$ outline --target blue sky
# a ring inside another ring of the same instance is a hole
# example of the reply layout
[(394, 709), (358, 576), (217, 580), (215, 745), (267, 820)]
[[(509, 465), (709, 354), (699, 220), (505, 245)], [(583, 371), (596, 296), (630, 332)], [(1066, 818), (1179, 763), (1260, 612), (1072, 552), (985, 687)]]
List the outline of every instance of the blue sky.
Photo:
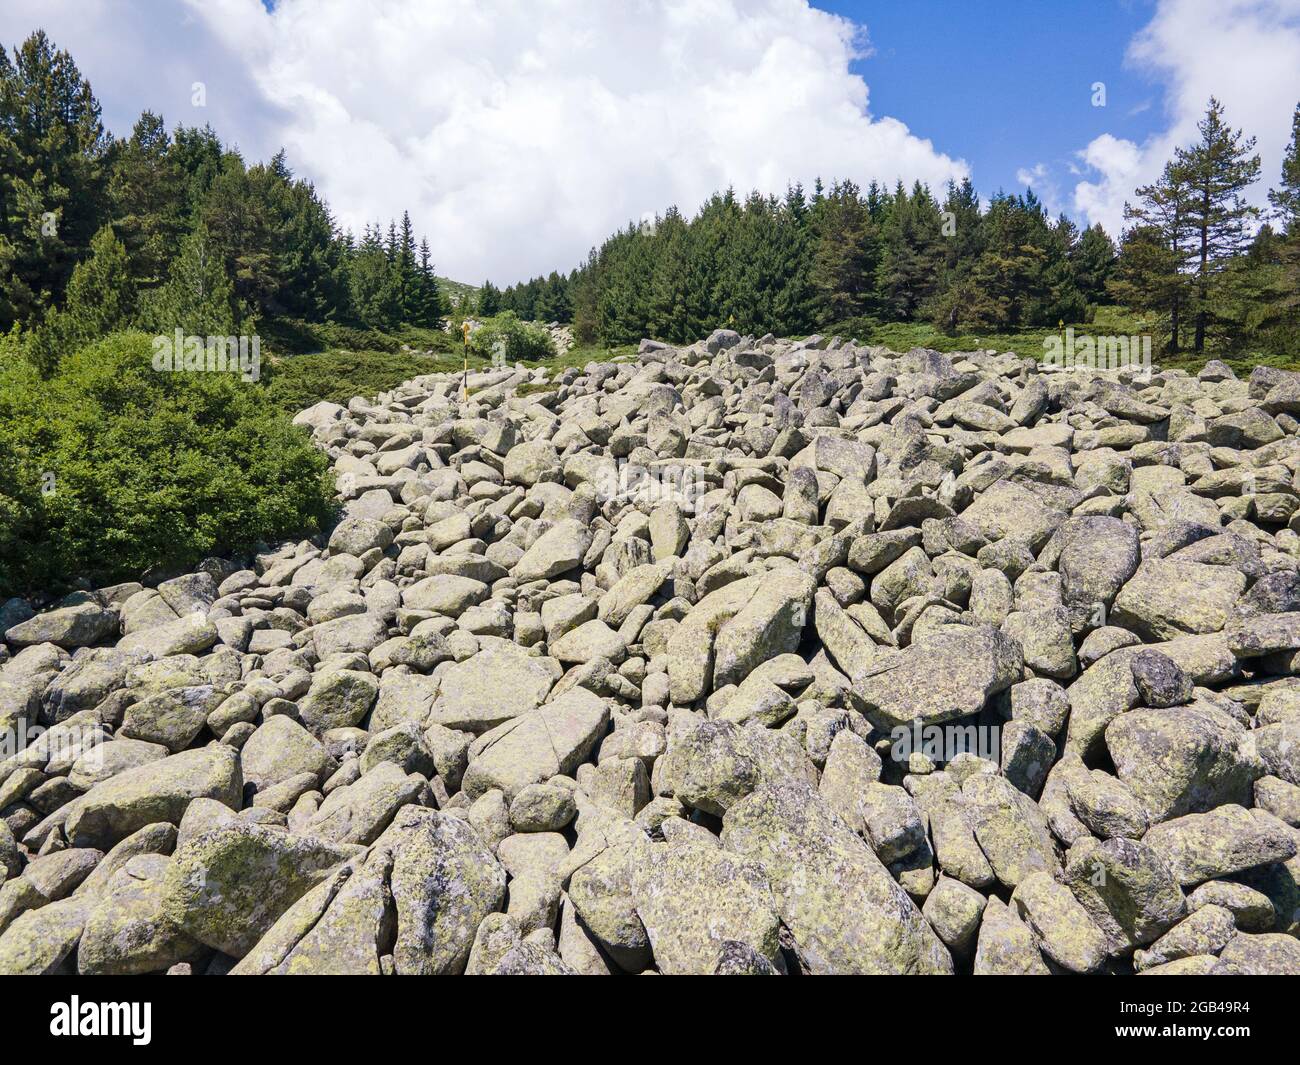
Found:
[[(1080, 147), (1107, 132), (1139, 143), (1160, 130), (1165, 119), (1161, 87), (1138, 65), (1123, 62), (1130, 41), (1150, 20), (1155, 4), (1144, 0), (1006, 0), (996, 3), (925, 0), (873, 2), (852, 0), (815, 5), (865, 26), (873, 54), (851, 66), (870, 86), (872, 112), (898, 116), (917, 134), (970, 163), (978, 190), (986, 197), (998, 189), (1018, 189), (1017, 171), (1043, 163), (1060, 190)], [(1106, 106), (1092, 106), (1093, 83), (1105, 83)]]
[[(942, 184), (969, 174), (983, 197), (1032, 185), (1049, 209), (1121, 233), (1126, 202), (1191, 138), (1212, 92), (1224, 101), (1229, 121), (1258, 136), (1264, 179), (1249, 195), (1260, 206), (1279, 170), (1300, 88), (1300, 0), (947, 0), (503, 0), (207, 0), (2, 0), (0, 41), (12, 45), (40, 26), (73, 55), (103, 103), (107, 125), (124, 135), (144, 107), (187, 125), (210, 124), (250, 160), (265, 159), (282, 146), (294, 171), (316, 183), (343, 226), (353, 230), (409, 212), (444, 274), (468, 281), (508, 282), (576, 264), (611, 231), (674, 205), (689, 213), (720, 187), (781, 193), (789, 182), (838, 177)], [(1105, 83), (1106, 106), (1092, 106), (1093, 83)]]

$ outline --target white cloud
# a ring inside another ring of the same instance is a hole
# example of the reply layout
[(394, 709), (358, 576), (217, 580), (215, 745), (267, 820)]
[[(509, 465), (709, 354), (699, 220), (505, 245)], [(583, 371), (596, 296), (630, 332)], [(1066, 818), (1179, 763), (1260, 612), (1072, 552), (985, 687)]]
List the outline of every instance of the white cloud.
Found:
[(1276, 183), (1291, 130), (1292, 113), (1300, 97), (1300, 0), (1162, 0), (1149, 24), (1132, 41), (1125, 61), (1164, 85), (1167, 128), (1140, 144), (1105, 133), (1088, 144), (1079, 156), (1095, 176), (1074, 186), (1074, 208), (1089, 222), (1100, 222), (1114, 235), (1123, 229), (1123, 202), (1133, 200), (1134, 189), (1155, 179), (1176, 148), (1196, 139), (1196, 127), (1212, 94), (1224, 104), (1228, 123), (1256, 137), (1262, 167), (1261, 180), (1248, 194), (1250, 202), (1264, 207), (1268, 187)]
[[(788, 181), (838, 177), (944, 183), (969, 171), (895, 118), (871, 116), (867, 84), (848, 68), (867, 45), (860, 27), (796, 0), (382, 0), (281, 0), (269, 14), (258, 0), (193, 0), (160, 20), (157, 4), (16, 2), (0, 15), (0, 37), (16, 38), (38, 23), (75, 56), (103, 100), (120, 93), (135, 107), (166, 107), (168, 121), (207, 121), (253, 156), (264, 157), (282, 143), (297, 171), (315, 181), (346, 226), (391, 217), (406, 208), (430, 240), (440, 271), (473, 282), (487, 275), (500, 283), (574, 264), (614, 228), (675, 203), (689, 214), (716, 188), (783, 193)], [(192, 80), (208, 83), (209, 112), (195, 116), (188, 103)]]
[(1022, 167), (1016, 170), (1016, 182), (1032, 190), (1042, 203), (1049, 216), (1056, 217), (1061, 211), (1061, 206), (1058, 186), (1046, 164), (1040, 162), (1029, 168)]

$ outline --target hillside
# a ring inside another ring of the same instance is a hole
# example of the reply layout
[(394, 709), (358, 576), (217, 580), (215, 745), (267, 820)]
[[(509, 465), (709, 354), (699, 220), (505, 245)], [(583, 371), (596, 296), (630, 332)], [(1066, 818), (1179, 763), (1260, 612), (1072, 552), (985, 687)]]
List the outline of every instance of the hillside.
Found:
[(472, 304), (476, 300), (479, 286), (467, 284), (439, 276), (437, 280), (439, 287), (448, 300), (452, 308), (460, 308), (462, 303), (467, 299)]

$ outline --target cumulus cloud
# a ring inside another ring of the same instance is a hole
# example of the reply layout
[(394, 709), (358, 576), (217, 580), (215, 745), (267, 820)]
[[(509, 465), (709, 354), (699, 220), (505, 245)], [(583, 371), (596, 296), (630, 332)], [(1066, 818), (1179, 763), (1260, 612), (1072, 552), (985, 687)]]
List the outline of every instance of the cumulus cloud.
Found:
[(0, 20), (0, 32), (41, 24), (78, 59), (102, 98), (122, 89), (138, 108), (158, 99), (153, 82), (166, 81), (178, 109), (167, 118), (195, 122), (187, 97), (193, 79), (208, 83), (209, 117), (220, 133), (259, 158), (282, 144), (299, 173), (315, 181), (347, 227), (410, 210), (418, 230), (428, 234), (441, 272), (472, 281), (488, 276), (499, 283), (575, 264), (611, 230), (674, 203), (690, 214), (716, 188), (782, 193), (788, 181), (838, 177), (941, 184), (969, 170), (893, 117), (872, 115), (867, 84), (849, 68), (867, 49), (863, 28), (797, 0), (382, 0), (281, 0), (268, 12), (259, 0), (195, 0), (160, 21), (156, 4), (18, 2)]
[(1060, 213), (1061, 209), (1058, 186), (1052, 177), (1050, 169), (1045, 163), (1040, 162), (1031, 167), (1022, 167), (1016, 170), (1016, 182), (1032, 190), (1039, 198), (1048, 214), (1054, 216)]
[(1195, 141), (1197, 121), (1202, 118), (1211, 94), (1221, 99), (1229, 123), (1256, 137), (1262, 168), (1261, 181), (1248, 193), (1249, 201), (1265, 207), (1267, 188), (1278, 180), (1282, 157), (1290, 137), (1292, 112), (1300, 98), (1300, 0), (1162, 0), (1149, 24), (1131, 42), (1125, 61), (1164, 85), (1166, 128), (1141, 144), (1106, 133), (1094, 139), (1079, 154), (1089, 178), (1074, 185), (1074, 209), (1089, 222), (1100, 222), (1115, 236), (1123, 229), (1123, 202), (1134, 200), (1134, 189), (1155, 179), (1178, 146)]

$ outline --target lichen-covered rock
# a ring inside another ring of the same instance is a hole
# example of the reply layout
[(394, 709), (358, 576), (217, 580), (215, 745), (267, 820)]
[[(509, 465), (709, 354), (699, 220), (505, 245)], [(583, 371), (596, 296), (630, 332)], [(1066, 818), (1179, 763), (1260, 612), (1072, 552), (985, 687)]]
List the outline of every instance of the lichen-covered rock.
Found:
[(593, 748), (607, 726), (608, 710), (605, 704), (591, 692), (579, 688), (566, 693), (529, 713), (513, 719), (484, 735), (482, 747), (471, 749), (470, 761), (464, 777), (464, 789), (473, 797), (494, 788), (499, 788), (509, 800), (529, 784), (543, 782), (558, 774), (569, 774)]
[(353, 783), (336, 789), (323, 799), (306, 826), (306, 831), (315, 836), (338, 843), (367, 845), (375, 841), (388, 826), (401, 808), (417, 801), (425, 784), (424, 779), (417, 774), (408, 774), (398, 765), (389, 762), (380, 764)]
[(23, 648), (48, 643), (70, 650), (99, 643), (116, 632), (118, 621), (117, 614), (94, 603), (85, 602), (41, 613), (10, 627), (4, 634), (4, 641), (15, 647)]
[(984, 707), (989, 698), (1009, 688), (1022, 675), (1023, 651), (1015, 641), (992, 628), (956, 626), (928, 637), (902, 651), (878, 654), (853, 681), (853, 696), (868, 718), (880, 727), (887, 729), (917, 721), (933, 725), (974, 714)]
[(75, 896), (27, 912), (18, 917), (0, 936), (0, 975), (45, 975), (60, 972), (78, 946), (91, 903), (87, 898)]
[(243, 780), (258, 790), (272, 787), (292, 777), (305, 773), (323, 777), (331, 768), (331, 759), (323, 745), (300, 724), (288, 716), (278, 715), (265, 720), (245, 742), (239, 754)]
[(382, 975), (381, 957), (390, 950), (393, 903), (389, 882), (393, 860), (391, 852), (381, 850), (343, 865), (290, 906), (231, 972), (236, 975)]
[(553, 661), (531, 657), (512, 645), (503, 644), (483, 650), (465, 661), (450, 665), (440, 674), (437, 699), (432, 704), (430, 721), (448, 728), (480, 733), (535, 709), (545, 700), (561, 671)]
[(1218, 954), (1237, 933), (1233, 914), (1225, 908), (1215, 905), (1207, 905), (1192, 913), (1158, 940), (1147, 950), (1138, 950), (1134, 956), (1134, 965), (1139, 971), (1188, 957)]
[(1215, 974), (1240, 975), (1284, 975), (1293, 976), (1300, 971), (1300, 941), (1292, 936), (1274, 933), (1255, 935), (1237, 934), (1223, 949), (1219, 956), (1221, 962), (1209, 971)]
[(778, 932), (780, 924), (767, 880), (760, 867), (715, 848), (687, 843), (683, 844), (650, 844), (633, 872), (633, 900), (659, 970), (665, 974), (708, 974), (716, 969), (725, 942), (743, 942), (775, 967), (782, 965)]
[(727, 810), (721, 838), (725, 849), (758, 864), (767, 876), (781, 920), (791, 932), (800, 961), (812, 973), (939, 974), (952, 972), (952, 957), (911, 900), (867, 847), (808, 785), (793, 782), (760, 788)]
[(190, 803), (197, 798), (213, 799), (232, 809), (238, 809), (242, 802), (242, 778), (238, 752), (228, 746), (214, 746), (180, 753), (130, 769), (94, 786), (85, 796), (73, 802), (64, 822), (67, 839), (75, 846), (104, 846), (113, 844), (145, 826), (158, 822), (178, 824)]
[(1044, 815), (1034, 802), (1005, 778), (988, 775), (973, 775), (961, 787), (971, 816), (975, 837), (999, 880), (1012, 889), (1033, 872), (1054, 873), (1059, 865), (1056, 846)]
[(1022, 879), (1013, 892), (1011, 902), (1017, 913), (1034, 931), (1043, 954), (1071, 973), (1098, 972), (1106, 961), (1108, 950), (1107, 938), (1067, 887), (1045, 872), (1033, 872)]
[(1147, 559), (1116, 596), (1110, 622), (1130, 628), (1148, 640), (1171, 640), (1183, 635), (1213, 633), (1223, 629), (1233, 606), (1246, 587), (1246, 577), (1236, 568), (1172, 559)]
[(487, 915), (500, 909), (505, 899), (506, 873), (468, 822), (431, 810), (407, 805), (373, 846), (373, 851), (388, 851), (392, 856), (391, 890), (396, 917), (396, 932), (393, 950), (394, 969), (399, 974), (456, 974), (465, 969), (478, 926)]
[(1050, 975), (1050, 971), (1037, 944), (1032, 930), (998, 898), (991, 896), (984, 910), (979, 932), (973, 970), (976, 975)]
[(162, 913), (170, 922), (201, 943), (240, 959), (288, 908), (355, 851), (312, 837), (298, 836), (242, 820), (234, 820), (202, 832), (181, 843), (162, 877)]
[(1109, 937), (1112, 952), (1120, 952), (1155, 941), (1187, 913), (1186, 899), (1164, 856), (1145, 843), (1123, 838), (1112, 838), (1101, 842), (1088, 838), (1073, 845), (1068, 852), (1064, 872), (1064, 880), (1087, 911), (1095, 924)]
[(1106, 728), (1105, 739), (1119, 778), (1140, 801), (1154, 822), (1210, 809), (1223, 804), (1249, 802), (1254, 782), (1264, 770), (1248, 743), (1248, 734), (1236, 721), (1211, 708), (1179, 707), (1160, 710), (1136, 710), (1119, 716)]
[(637, 911), (634, 888), (638, 867), (644, 856), (647, 843), (643, 838), (601, 846), (598, 852), (574, 871), (568, 887), (568, 896), (582, 927), (619, 968), (626, 972), (640, 972), (652, 958), (649, 936)]
[(1208, 812), (1185, 815), (1153, 826), (1142, 841), (1165, 860), (1178, 883), (1184, 887), (1227, 876), (1270, 863), (1284, 861), (1298, 853), (1295, 833), (1275, 817), (1263, 811), (1245, 809), (1237, 805), (1225, 805)]
[(203, 953), (202, 945), (169, 919), (164, 912), (164, 876), (172, 860), (161, 854), (142, 854), (128, 860), (105, 885), (97, 904), (89, 911), (77, 953), (78, 971), (83, 974), (132, 974), (162, 971), (174, 964), (198, 959)]

